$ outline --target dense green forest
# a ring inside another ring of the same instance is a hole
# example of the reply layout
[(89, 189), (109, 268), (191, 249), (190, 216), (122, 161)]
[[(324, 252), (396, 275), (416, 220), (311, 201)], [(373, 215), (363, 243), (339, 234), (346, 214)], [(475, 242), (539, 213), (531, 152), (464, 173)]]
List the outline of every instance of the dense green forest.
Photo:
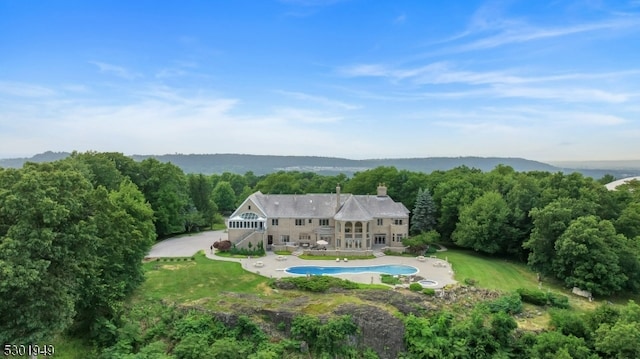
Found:
[[(579, 287), (601, 298), (640, 292), (640, 184), (635, 181), (609, 192), (603, 185), (613, 179), (610, 175), (598, 180), (576, 173), (534, 171), (520, 172), (502, 164), (487, 172), (463, 166), (445, 171), (415, 172), (388, 166), (359, 172), (350, 177), (343, 174), (326, 176), (308, 172), (282, 171), (263, 175), (226, 173), (210, 175), (186, 173), (177, 166), (150, 158), (138, 162), (119, 153), (78, 153), (51, 163), (27, 163), (20, 169), (0, 169), (0, 324), (0, 343), (40, 344), (62, 333), (87, 340), (104, 350), (103, 358), (158, 358), (156, 351), (168, 358), (205, 358), (194, 353), (203, 346), (220, 357), (277, 358), (297, 352), (301, 341), (308, 344), (308, 350), (319, 355), (359, 358), (376, 357), (372, 351), (356, 351), (347, 338), (358, 331), (347, 318), (322, 319), (302, 317), (286, 328), (292, 342), (269, 343), (268, 336), (246, 319), (222, 324), (198, 313), (162, 306), (144, 330), (132, 324), (140, 314), (127, 305), (127, 299), (145, 279), (142, 261), (155, 241), (172, 235), (205, 229), (218, 223), (251, 193), (331, 193), (339, 183), (345, 193), (374, 194), (379, 183), (387, 184), (389, 196), (415, 210), (418, 198), (428, 197), (431, 209), (423, 215), (431, 218), (427, 227), (412, 227), (417, 234), (431, 229), (432, 238), (497, 258), (505, 258), (525, 263), (533, 270), (567, 288)], [(640, 311), (634, 302), (622, 307), (605, 306), (591, 313), (579, 314), (558, 310), (551, 318), (555, 329), (536, 336), (517, 331), (512, 316), (522, 295), (511, 302), (478, 305), (461, 317), (444, 311), (421, 316), (404, 316), (406, 358), (467, 357), (568, 357), (637, 357), (640, 353)], [(169, 348), (156, 342), (172, 343)]]

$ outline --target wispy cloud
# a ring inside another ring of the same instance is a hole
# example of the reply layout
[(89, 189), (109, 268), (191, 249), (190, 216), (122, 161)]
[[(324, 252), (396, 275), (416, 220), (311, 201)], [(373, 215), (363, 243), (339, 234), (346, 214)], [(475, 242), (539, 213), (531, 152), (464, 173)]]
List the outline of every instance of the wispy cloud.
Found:
[(625, 117), (611, 114), (576, 110), (559, 111), (551, 109), (532, 107), (509, 106), (511, 107), (476, 107), (472, 110), (435, 110), (425, 113), (419, 114), (419, 116), (434, 119), (433, 123), (440, 126), (456, 128), (467, 130), (482, 129), (489, 129), (516, 132), (524, 134), (542, 130), (550, 132), (563, 132), (570, 128), (584, 128), (585, 126), (602, 128), (607, 127), (617, 127), (632, 122)]
[[(344, 67), (337, 72), (348, 77), (377, 77), (387, 79), (393, 83), (399, 84), (406, 80), (412, 85), (430, 86), (447, 85), (463, 85), (467, 88), (452, 90), (448, 88), (430, 92), (414, 92), (408, 96), (415, 98), (425, 97), (440, 98), (453, 98), (487, 96), (502, 98), (523, 98), (557, 100), (568, 102), (591, 102), (622, 103), (638, 97), (636, 93), (630, 93), (618, 90), (610, 90), (599, 88), (602, 84), (597, 80), (606, 79), (610, 81), (616, 79), (627, 79), (640, 76), (640, 70), (596, 73), (571, 73), (525, 76), (519, 75), (514, 71), (470, 71), (457, 69), (447, 62), (438, 62), (418, 67), (396, 68), (380, 64), (367, 64)], [(580, 85), (575, 81), (583, 81)]]
[(39, 85), (32, 84), (19, 82), (12, 82), (0, 81), (0, 93), (12, 96), (23, 97), (47, 97), (55, 95), (56, 91), (50, 88)]
[(273, 115), (274, 116), (288, 122), (310, 124), (318, 124), (335, 123), (343, 120), (344, 117), (333, 114), (326, 113), (321, 111), (288, 107), (275, 108)]
[(488, 49), (510, 44), (527, 42), (537, 40), (567, 36), (582, 33), (603, 30), (607, 31), (624, 28), (637, 27), (640, 25), (640, 19), (634, 18), (621, 18), (616, 20), (594, 23), (580, 24), (571, 26), (561, 27), (551, 27), (545, 28), (520, 24), (517, 26), (502, 29), (496, 34), (472, 41), (468, 43), (454, 47), (449, 51), (462, 51), (481, 50)]
[(451, 46), (438, 49), (433, 54), (447, 54), (490, 49), (513, 44), (519, 44), (534, 41), (564, 37), (599, 32), (607, 35), (616, 30), (636, 28), (640, 27), (640, 16), (636, 13), (623, 13), (611, 11), (602, 11), (602, 19), (570, 23), (563, 23), (558, 25), (536, 24), (535, 22), (522, 17), (514, 18), (506, 14), (506, 2), (489, 1), (479, 8), (470, 19), (466, 29), (458, 33), (443, 39), (431, 42), (430, 45), (441, 44), (451, 44)]
[(599, 89), (572, 87), (530, 87), (508, 86), (495, 86), (493, 89), (496, 96), (501, 97), (513, 97), (539, 99), (554, 100), (565, 102), (587, 102), (622, 103), (630, 100), (630, 95), (625, 93), (604, 91)]
[(344, 102), (331, 99), (321, 96), (311, 95), (306, 93), (278, 90), (277, 93), (281, 94), (294, 99), (316, 103), (326, 106), (339, 108), (347, 110), (353, 110), (361, 108), (361, 106), (349, 104)]
[(398, 24), (404, 24), (407, 19), (407, 18), (406, 14), (400, 14), (393, 19), (393, 23)]
[(90, 61), (88, 62), (98, 67), (101, 73), (111, 74), (125, 79), (130, 80), (141, 77), (142, 75), (131, 71), (123, 67), (97, 61)]
[[(247, 108), (252, 106), (236, 98), (228, 98), (198, 90), (154, 85), (135, 90), (123, 89), (128, 95), (123, 102), (102, 101), (98, 98), (82, 99), (67, 97), (63, 91), (57, 98), (36, 98), (28, 102), (6, 101), (0, 97), (0, 103), (7, 103), (0, 115), (0, 153), (13, 153), (15, 146), (33, 153), (48, 150), (78, 150), (119, 151), (127, 153), (214, 153), (223, 152), (258, 153), (256, 148), (267, 148), (270, 154), (290, 155), (295, 153), (339, 156), (340, 143), (345, 143), (350, 135), (346, 134), (332, 134), (333, 124), (343, 121), (345, 117), (340, 112), (311, 108), (302, 108), (277, 104), (258, 113), (247, 112)], [(356, 139), (352, 144), (356, 147), (363, 147), (363, 153), (373, 153), (367, 140)], [(41, 117), (42, 112), (47, 114), (46, 118)], [(10, 120), (20, 118), (19, 122)]]

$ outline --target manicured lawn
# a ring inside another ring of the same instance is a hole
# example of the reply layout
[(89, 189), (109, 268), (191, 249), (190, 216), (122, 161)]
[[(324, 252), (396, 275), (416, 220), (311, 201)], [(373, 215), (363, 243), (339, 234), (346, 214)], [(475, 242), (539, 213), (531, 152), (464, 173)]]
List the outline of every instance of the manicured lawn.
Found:
[(265, 286), (269, 279), (244, 270), (239, 263), (235, 262), (216, 261), (208, 259), (201, 253), (195, 254), (195, 261), (175, 262), (153, 262), (145, 263), (146, 280), (137, 292), (148, 298), (165, 299), (178, 302), (187, 302), (204, 298), (215, 298), (221, 291), (243, 293), (260, 293), (259, 286)]
[[(250, 255), (237, 254), (233, 254), (229, 252), (226, 252), (216, 251), (215, 254), (217, 256), (228, 258), (246, 258)], [(257, 255), (253, 254), (252, 253), (251, 258), (256, 258), (265, 256), (264, 254), (262, 255)]]
[[(454, 272), (454, 278), (463, 284), (466, 278), (474, 279), (478, 282), (476, 286), (484, 288), (501, 290), (506, 291), (513, 291), (520, 288), (538, 289), (537, 275), (523, 264), (506, 260), (484, 256), (472, 251), (454, 250), (450, 250), (443, 252), (438, 252), (436, 256), (443, 259), (447, 258), (452, 265)], [(544, 283), (546, 288), (548, 283)]]

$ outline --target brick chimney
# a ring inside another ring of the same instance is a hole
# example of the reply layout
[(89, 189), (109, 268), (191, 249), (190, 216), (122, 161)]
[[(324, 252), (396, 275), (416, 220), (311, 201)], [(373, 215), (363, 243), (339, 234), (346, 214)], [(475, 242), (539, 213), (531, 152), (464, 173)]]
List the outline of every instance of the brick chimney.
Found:
[(335, 210), (336, 212), (339, 210), (340, 206), (340, 200), (341, 188), (339, 184), (337, 184), (336, 191), (336, 206)]

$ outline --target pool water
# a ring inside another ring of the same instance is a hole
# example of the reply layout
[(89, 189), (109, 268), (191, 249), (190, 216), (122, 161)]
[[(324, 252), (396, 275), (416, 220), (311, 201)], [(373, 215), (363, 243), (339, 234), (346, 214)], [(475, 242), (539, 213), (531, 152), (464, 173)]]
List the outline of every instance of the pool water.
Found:
[(438, 282), (433, 280), (421, 280), (417, 282), (422, 285), (424, 287), (430, 287), (437, 286), (438, 284)]
[(348, 267), (342, 266), (297, 266), (286, 268), (285, 272), (290, 274), (305, 275), (329, 275), (350, 274), (373, 273), (396, 275), (415, 275), (419, 270), (413, 266), (403, 265), (376, 265), (374, 266), (352, 266)]

